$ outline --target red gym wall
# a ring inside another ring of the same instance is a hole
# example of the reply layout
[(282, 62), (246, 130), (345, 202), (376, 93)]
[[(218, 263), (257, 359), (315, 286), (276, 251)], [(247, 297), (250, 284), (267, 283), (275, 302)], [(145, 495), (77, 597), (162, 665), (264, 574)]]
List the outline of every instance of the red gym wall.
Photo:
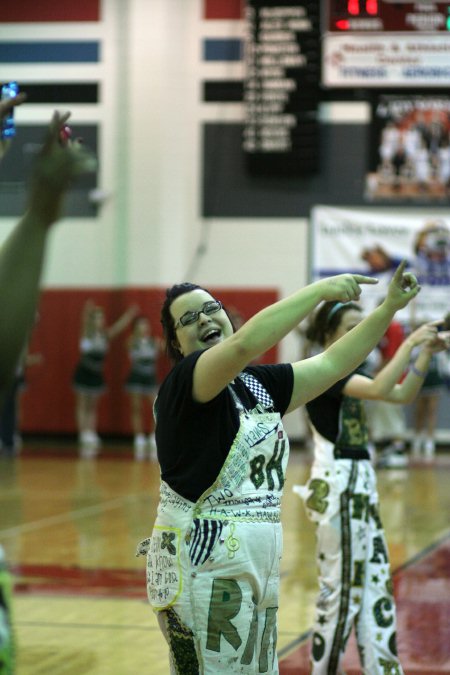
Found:
[[(31, 336), (29, 352), (42, 354), (43, 364), (28, 367), (26, 374), (27, 387), (21, 397), (21, 415), (20, 428), (23, 433), (41, 434), (61, 434), (76, 433), (75, 408), (75, 398), (71, 383), (73, 372), (79, 356), (79, 343), (82, 309), (86, 300), (91, 299), (105, 310), (107, 325), (112, 324), (131, 304), (138, 304), (141, 313), (149, 317), (154, 334), (162, 336), (159, 318), (159, 311), (165, 295), (164, 289), (153, 288), (99, 289), (49, 289), (42, 293), (39, 308), (39, 319)], [(107, 357), (105, 372), (108, 390), (101, 398), (99, 404), (99, 432), (105, 434), (120, 435), (130, 434), (129, 403), (124, 384), (129, 368), (126, 341), (129, 334), (128, 330), (112, 341)], [(215, 288), (210, 291), (224, 302), (226, 307), (238, 311), (245, 320), (278, 298), (277, 290), (265, 289), (256, 290)], [(277, 351), (275, 347), (260, 358), (260, 362), (277, 363)], [(160, 379), (169, 371), (170, 365), (163, 356), (159, 361), (158, 368)]]

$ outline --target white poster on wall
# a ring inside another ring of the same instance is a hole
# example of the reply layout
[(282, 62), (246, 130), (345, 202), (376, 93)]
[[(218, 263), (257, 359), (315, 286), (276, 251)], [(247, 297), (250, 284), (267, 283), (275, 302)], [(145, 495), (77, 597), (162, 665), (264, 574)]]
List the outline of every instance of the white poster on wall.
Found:
[(406, 259), (410, 270), (417, 276), (421, 285), (420, 293), (410, 306), (396, 314), (404, 322), (441, 319), (450, 311), (450, 218), (438, 218), (415, 215), (386, 215), (375, 212), (318, 206), (311, 211), (312, 263), (311, 267), (313, 280), (345, 272), (359, 273), (379, 278), (378, 285), (364, 285), (361, 303), (367, 311), (371, 311), (384, 297), (393, 272), (402, 259)]
[(444, 87), (450, 84), (450, 42), (448, 33), (418, 34), (414, 31), (410, 33), (361, 33), (325, 34), (323, 41), (323, 66), (322, 81), (325, 86), (344, 87), (356, 86), (369, 87), (391, 86), (400, 87)]

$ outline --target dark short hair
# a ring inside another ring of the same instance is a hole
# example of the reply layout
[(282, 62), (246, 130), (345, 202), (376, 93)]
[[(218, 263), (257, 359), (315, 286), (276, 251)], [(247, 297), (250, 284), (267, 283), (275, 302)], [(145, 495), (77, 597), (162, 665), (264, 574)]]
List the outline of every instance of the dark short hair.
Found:
[[(208, 293), (211, 293), (202, 286), (188, 282), (173, 285), (171, 288), (166, 289), (166, 296), (161, 309), (161, 314), (160, 318), (163, 329), (163, 334), (165, 345), (165, 352), (169, 359), (174, 363), (180, 362), (184, 356), (174, 347), (173, 343), (176, 338), (175, 327), (175, 323), (170, 311), (171, 305), (175, 299), (184, 294), (197, 290), (202, 290)], [(236, 331), (236, 327), (230, 314), (226, 307), (222, 304), (222, 308), (228, 316), (234, 332)]]
[(183, 359), (183, 355), (173, 346), (173, 342), (176, 338), (175, 329), (174, 327), (175, 323), (170, 311), (171, 305), (175, 299), (184, 294), (198, 289), (203, 290), (207, 290), (200, 286), (189, 282), (176, 284), (166, 290), (166, 296), (161, 309), (161, 316), (160, 318), (163, 329), (163, 333), (165, 344), (165, 350), (167, 355), (172, 362), (177, 362)]

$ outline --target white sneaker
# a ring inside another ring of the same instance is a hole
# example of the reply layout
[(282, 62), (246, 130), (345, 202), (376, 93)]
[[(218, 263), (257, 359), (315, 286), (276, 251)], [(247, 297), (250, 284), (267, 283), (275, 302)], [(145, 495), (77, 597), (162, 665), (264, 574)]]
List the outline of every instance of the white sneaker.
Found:
[(94, 445), (95, 443), (94, 433), (90, 431), (84, 431), (79, 434), (79, 443), (82, 445)]
[(94, 431), (86, 430), (88, 431), (81, 432), (79, 436), (79, 443), (81, 447), (81, 451), (80, 453), (82, 457), (88, 457), (90, 458), (96, 456), (100, 442), (98, 435)]
[(368, 441), (367, 448), (372, 465), (374, 465), (376, 461), (376, 449), (375, 445), (372, 441)]
[(141, 448), (145, 447), (146, 443), (146, 438), (144, 434), (140, 433), (141, 434), (136, 434), (134, 438), (134, 447), (137, 448)]
[(411, 454), (412, 458), (417, 459), (419, 459), (421, 455), (422, 447), (424, 440), (420, 435), (416, 436), (415, 436), (412, 442), (411, 449)]
[(153, 461), (157, 461), (157, 447), (156, 445), (155, 434), (153, 433), (148, 436), (148, 455), (149, 459)]
[(408, 466), (408, 458), (403, 451), (393, 451), (395, 452), (385, 453), (377, 460), (376, 464), (376, 468), (380, 469), (385, 468), (404, 468)]
[(145, 458), (146, 439), (144, 434), (136, 434), (134, 440), (134, 456), (137, 461), (143, 461)]
[(434, 458), (435, 452), (435, 444), (434, 439), (429, 438), (425, 440), (423, 447), (424, 457), (426, 461), (430, 461)]

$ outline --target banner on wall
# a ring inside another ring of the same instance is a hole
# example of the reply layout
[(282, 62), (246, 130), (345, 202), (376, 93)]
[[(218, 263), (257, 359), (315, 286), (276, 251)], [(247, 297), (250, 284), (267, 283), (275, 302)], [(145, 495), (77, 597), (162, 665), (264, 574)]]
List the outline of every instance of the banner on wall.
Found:
[(385, 296), (392, 274), (402, 259), (407, 260), (409, 270), (416, 274), (422, 287), (420, 293), (408, 307), (398, 312), (396, 316), (404, 322), (441, 319), (450, 309), (450, 218), (424, 217), (416, 214), (390, 215), (368, 210), (345, 209), (322, 206), (317, 206), (311, 212), (311, 223), (312, 258), (311, 267), (312, 280), (346, 272), (359, 273), (379, 278), (378, 285), (364, 285), (361, 302), (367, 312), (373, 310)]

